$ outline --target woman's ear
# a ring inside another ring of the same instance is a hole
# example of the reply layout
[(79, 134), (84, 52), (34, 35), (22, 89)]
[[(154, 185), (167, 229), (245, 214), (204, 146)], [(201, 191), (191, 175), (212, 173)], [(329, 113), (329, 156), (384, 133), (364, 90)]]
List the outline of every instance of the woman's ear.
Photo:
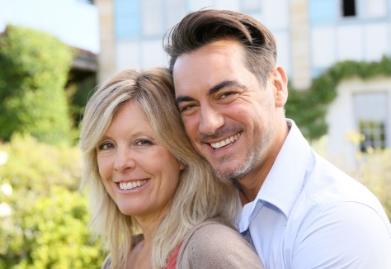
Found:
[(287, 102), (288, 94), (288, 85), (287, 87), (288, 79), (284, 69), (280, 66), (277, 65), (274, 69), (273, 72), (273, 83), (275, 90), (275, 103), (276, 107), (284, 107), (285, 103)]

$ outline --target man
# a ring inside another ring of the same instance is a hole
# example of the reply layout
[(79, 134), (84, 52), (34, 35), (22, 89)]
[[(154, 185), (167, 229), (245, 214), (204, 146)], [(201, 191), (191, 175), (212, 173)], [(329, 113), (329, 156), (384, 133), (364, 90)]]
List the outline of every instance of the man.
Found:
[(243, 207), (238, 228), (242, 234), (250, 233), (255, 249), (267, 268), (391, 268), (391, 232), (390, 223), (380, 203), (366, 188), (337, 169), (314, 152), (306, 141), (293, 121), (284, 117), (284, 105), (288, 99), (287, 78), (284, 69), (276, 64), (276, 45), (274, 37), (266, 27), (247, 15), (231, 11), (202, 10), (188, 15), (169, 32), (165, 49), (170, 57), (170, 66), (175, 86), (175, 96), (187, 134), (195, 148), (210, 164), (218, 176), (235, 182), (239, 187)]

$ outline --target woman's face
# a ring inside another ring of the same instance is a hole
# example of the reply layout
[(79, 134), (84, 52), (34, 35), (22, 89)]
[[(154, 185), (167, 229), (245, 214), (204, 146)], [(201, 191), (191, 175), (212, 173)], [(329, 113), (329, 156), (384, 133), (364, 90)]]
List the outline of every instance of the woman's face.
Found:
[(122, 213), (126, 215), (133, 215), (141, 222), (155, 221), (161, 218), (167, 211), (170, 201), (173, 197), (179, 182), (180, 172), (184, 167), (165, 147), (158, 142), (148, 120), (143, 112), (135, 102), (129, 101), (122, 106), (114, 118), (104, 136), (97, 146), (97, 161), (100, 175), (107, 191), (115, 202)]

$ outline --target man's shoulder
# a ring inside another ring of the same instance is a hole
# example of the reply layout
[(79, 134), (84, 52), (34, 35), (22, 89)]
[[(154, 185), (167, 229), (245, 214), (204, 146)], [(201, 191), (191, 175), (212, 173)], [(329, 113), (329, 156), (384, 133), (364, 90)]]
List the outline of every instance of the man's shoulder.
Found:
[(325, 210), (329, 207), (336, 206), (348, 202), (358, 203), (372, 208), (375, 210), (379, 210), (381, 206), (378, 200), (369, 189), (358, 181), (348, 175), (332, 164), (315, 153), (314, 154), (314, 164), (311, 170), (307, 172), (304, 185), (299, 199), (306, 199), (309, 204), (314, 203), (312, 204), (320, 209), (318, 210)]
[[(364, 265), (365, 269), (370, 264), (377, 268), (387, 268), (390, 263), (390, 258), (384, 259), (391, 248), (391, 225), (378, 199), (363, 185), (320, 157), (317, 157), (312, 170), (306, 175), (305, 184), (292, 210), (287, 222), (284, 239), (284, 245), (287, 250), (292, 251), (286, 261), (293, 267), (299, 268), (312, 267), (316, 264), (323, 268), (331, 268), (338, 264), (346, 264), (350, 268), (358, 268)], [(383, 261), (387, 266), (381, 265)], [(313, 251), (315, 246), (318, 251)], [(337, 259), (341, 262), (336, 263)]]
[[(357, 218), (366, 219), (369, 215), (371, 219), (374, 215), (385, 224), (390, 231), (389, 221), (382, 206), (374, 194), (362, 184), (349, 176), (333, 165), (319, 156), (316, 156), (314, 165), (312, 170), (306, 175), (305, 184), (291, 212), (289, 219), (301, 220), (301, 227), (305, 227), (304, 223), (314, 223), (318, 219), (322, 219), (322, 221), (348, 221), (348, 219)], [(344, 211), (350, 211), (345, 214)]]

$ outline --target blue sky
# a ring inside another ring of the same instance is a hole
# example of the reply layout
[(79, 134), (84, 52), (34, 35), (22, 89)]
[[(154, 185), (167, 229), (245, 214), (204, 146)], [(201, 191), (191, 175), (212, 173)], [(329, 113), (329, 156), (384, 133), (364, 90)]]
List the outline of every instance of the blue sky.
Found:
[(85, 1), (69, 0), (0, 0), (0, 32), (4, 31), (6, 24), (9, 23), (21, 25), (41, 30), (57, 37), (65, 43), (69, 45), (96, 53), (99, 53), (99, 34), (98, 11), (95, 6), (85, 3)]

